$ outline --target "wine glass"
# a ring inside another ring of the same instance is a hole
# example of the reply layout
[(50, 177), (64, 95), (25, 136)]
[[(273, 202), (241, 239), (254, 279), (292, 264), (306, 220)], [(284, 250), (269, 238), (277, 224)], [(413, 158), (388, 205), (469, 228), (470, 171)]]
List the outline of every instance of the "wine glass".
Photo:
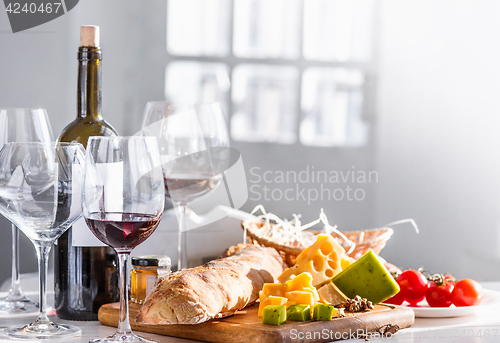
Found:
[(81, 330), (75, 326), (55, 324), (48, 319), (46, 312), (46, 282), (49, 252), (55, 240), (82, 215), (81, 193), (83, 188), (83, 174), (85, 157), (83, 145), (76, 143), (45, 143), (28, 142), (5, 144), (0, 152), (0, 212), (20, 229), (34, 244), (37, 252), (39, 271), (39, 286), (40, 290), (39, 305), (39, 315), (35, 321), (21, 327), (11, 327), (4, 330), (3, 334), (12, 338), (31, 339), (66, 338), (81, 334)]
[(91, 137), (88, 142), (87, 149), (85, 178), (83, 198), (83, 207), (84, 217), (88, 227), (99, 240), (115, 249), (119, 257), (120, 285), (120, 311), (118, 328), (115, 334), (106, 338), (94, 340), (90, 342), (152, 342), (136, 336), (132, 331), (129, 322), (128, 294), (127, 281), (128, 277), (127, 268), (130, 253), (132, 249), (148, 238), (155, 230), (159, 223), (163, 211), (165, 198), (163, 184), (163, 178), (157, 143), (155, 137), (111, 137)]
[[(46, 111), (42, 109), (15, 108), (9, 109), (0, 109), (0, 147), (9, 142), (50, 142), (54, 140)], [(11, 287), (6, 297), (0, 300), (0, 312), (5, 313), (12, 313), (23, 312), (25, 313), (38, 311), (38, 304), (32, 301), (25, 296), (21, 289), (19, 274), (19, 231), (13, 223), (12, 225), (12, 262)]]
[(170, 198), (179, 211), (178, 255), (177, 270), (188, 268), (186, 242), (186, 213), (187, 205), (192, 201), (216, 188), (222, 182), (221, 172), (227, 164), (228, 156), (229, 139), (226, 122), (221, 106), (217, 103), (209, 104), (189, 104), (162, 102), (148, 102), (145, 109), (141, 133), (147, 135), (152, 135), (157, 137), (163, 168), (166, 196)]

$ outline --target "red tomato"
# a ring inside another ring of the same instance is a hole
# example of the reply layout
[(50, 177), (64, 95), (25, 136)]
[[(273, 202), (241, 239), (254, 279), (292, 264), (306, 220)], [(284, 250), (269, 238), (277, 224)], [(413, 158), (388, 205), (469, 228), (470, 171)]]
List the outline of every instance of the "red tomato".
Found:
[(415, 304), (420, 301), (422, 297), (424, 297), (427, 291), (428, 287), (428, 283), (426, 278), (423, 274), (418, 271), (414, 270), (406, 270), (398, 277), (397, 281), (400, 287), (400, 292), (403, 296), (405, 300), (411, 304)]
[(483, 293), (482, 287), (477, 281), (470, 279), (464, 279), (457, 282), (451, 294), (452, 303), (456, 306), (470, 306), (477, 305), (480, 301), (482, 297)]
[(390, 298), (384, 301), (384, 303), (387, 303), (397, 305), (401, 305), (404, 301), (405, 300), (401, 292), (399, 292)]
[(443, 277), (447, 282), (453, 284), (451, 285), (455, 285), (457, 281), (453, 276), (448, 274), (444, 274)]
[(421, 302), (423, 299), (424, 301), (425, 295), (417, 299), (409, 301), (409, 306), (417, 307), (419, 302)]
[(448, 307), (452, 304), (451, 295), (454, 287), (453, 283), (449, 282), (445, 280), (442, 284), (439, 285), (435, 282), (431, 280), (429, 288), (426, 293), (426, 299), (430, 307)]

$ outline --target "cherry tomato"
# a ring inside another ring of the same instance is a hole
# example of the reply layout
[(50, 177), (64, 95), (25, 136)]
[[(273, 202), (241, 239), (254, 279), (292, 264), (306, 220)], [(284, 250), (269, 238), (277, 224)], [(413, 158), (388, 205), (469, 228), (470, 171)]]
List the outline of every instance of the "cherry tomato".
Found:
[(399, 292), (390, 298), (384, 301), (384, 303), (387, 303), (397, 305), (401, 305), (404, 301), (405, 300), (401, 292)]
[(451, 285), (455, 285), (457, 281), (452, 275), (448, 274), (444, 274), (443, 277), (447, 282), (453, 284)]
[(427, 291), (428, 287), (428, 283), (426, 278), (423, 274), (418, 271), (414, 270), (406, 270), (398, 277), (397, 281), (400, 287), (400, 292), (403, 296), (405, 300), (411, 304), (415, 304), (420, 301), (422, 297), (424, 297)]
[(454, 286), (452, 282), (446, 281), (446, 275), (444, 280), (441, 284), (431, 281), (428, 289), (426, 293), (426, 299), (430, 307), (449, 307), (452, 303), (451, 296)]
[(421, 296), (420, 298), (409, 301), (409, 306), (413, 306), (414, 307), (418, 306), (418, 303), (422, 301), (423, 299), (424, 301), (425, 295)]
[(451, 300), (455, 306), (470, 306), (477, 305), (480, 301), (482, 297), (483, 293), (482, 287), (477, 281), (470, 279), (463, 279), (456, 283), (451, 295)]

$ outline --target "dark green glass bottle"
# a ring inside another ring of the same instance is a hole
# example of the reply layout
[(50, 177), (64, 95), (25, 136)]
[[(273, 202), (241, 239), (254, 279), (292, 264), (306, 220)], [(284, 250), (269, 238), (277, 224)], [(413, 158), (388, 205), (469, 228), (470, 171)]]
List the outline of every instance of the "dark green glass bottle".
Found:
[[(86, 226), (83, 218), (78, 221), (59, 238), (55, 247), (55, 306), (58, 317), (69, 320), (97, 320), (99, 307), (104, 304), (119, 301), (117, 258), (115, 251), (107, 246), (98, 246), (96, 239)], [(58, 141), (65, 142), (78, 142), (86, 146), (89, 136), (112, 136), (118, 133), (104, 120), (101, 114), (101, 78), (102, 54), (99, 45), (99, 36), (98, 27), (92, 26), (84, 26), (81, 32), (81, 45), (78, 52), (79, 69), (78, 74), (78, 109), (77, 118), (66, 127), (59, 136)], [(89, 244), (89, 233), (90, 241), (95, 240)]]

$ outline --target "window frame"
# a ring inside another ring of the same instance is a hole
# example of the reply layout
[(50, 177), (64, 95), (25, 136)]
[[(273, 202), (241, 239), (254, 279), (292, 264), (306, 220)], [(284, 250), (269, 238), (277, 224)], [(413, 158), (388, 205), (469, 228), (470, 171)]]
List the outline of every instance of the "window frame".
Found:
[[(369, 61), (335, 61), (311, 60), (304, 58), (303, 50), (304, 28), (304, 0), (300, 0), (301, 16), (300, 14), (297, 31), (301, 32), (298, 41), (299, 56), (295, 58), (262, 58), (258, 57), (252, 58), (235, 56), (233, 51), (234, 41), (234, 12), (235, 0), (228, 0), (229, 6), (228, 12), (229, 20), (228, 49), (229, 53), (225, 56), (190, 55), (172, 54), (168, 51), (168, 22), (166, 26), (165, 48), (167, 59), (165, 70), (171, 62), (181, 61), (224, 64), (227, 68), (230, 82), (228, 95), (226, 101), (228, 128), (230, 132), (233, 111), (233, 82), (234, 70), (239, 64), (291, 66), (298, 70), (298, 74), (296, 94), (298, 94), (295, 104), (298, 116), (294, 130), (296, 137), (295, 143), (283, 144), (277, 142), (261, 141), (254, 142), (238, 140), (234, 140), (229, 131), (231, 142), (235, 141), (241, 144), (277, 144), (283, 147), (325, 148), (339, 150), (347, 149), (364, 150), (370, 151), (374, 144), (376, 96), (375, 82), (376, 76), (376, 36), (378, 0), (374, 0), (371, 48), (371, 57)], [(362, 118), (367, 121), (368, 129), (366, 144), (361, 146), (337, 145), (322, 147), (302, 144), (300, 140), (300, 126), (304, 116), (302, 109), (302, 90), (303, 74), (306, 69), (313, 67), (344, 68), (350, 70), (359, 70), (364, 76), (364, 81), (361, 90), (363, 95)], [(167, 0), (165, 16), (168, 18), (169, 3), (171, 0)]]

